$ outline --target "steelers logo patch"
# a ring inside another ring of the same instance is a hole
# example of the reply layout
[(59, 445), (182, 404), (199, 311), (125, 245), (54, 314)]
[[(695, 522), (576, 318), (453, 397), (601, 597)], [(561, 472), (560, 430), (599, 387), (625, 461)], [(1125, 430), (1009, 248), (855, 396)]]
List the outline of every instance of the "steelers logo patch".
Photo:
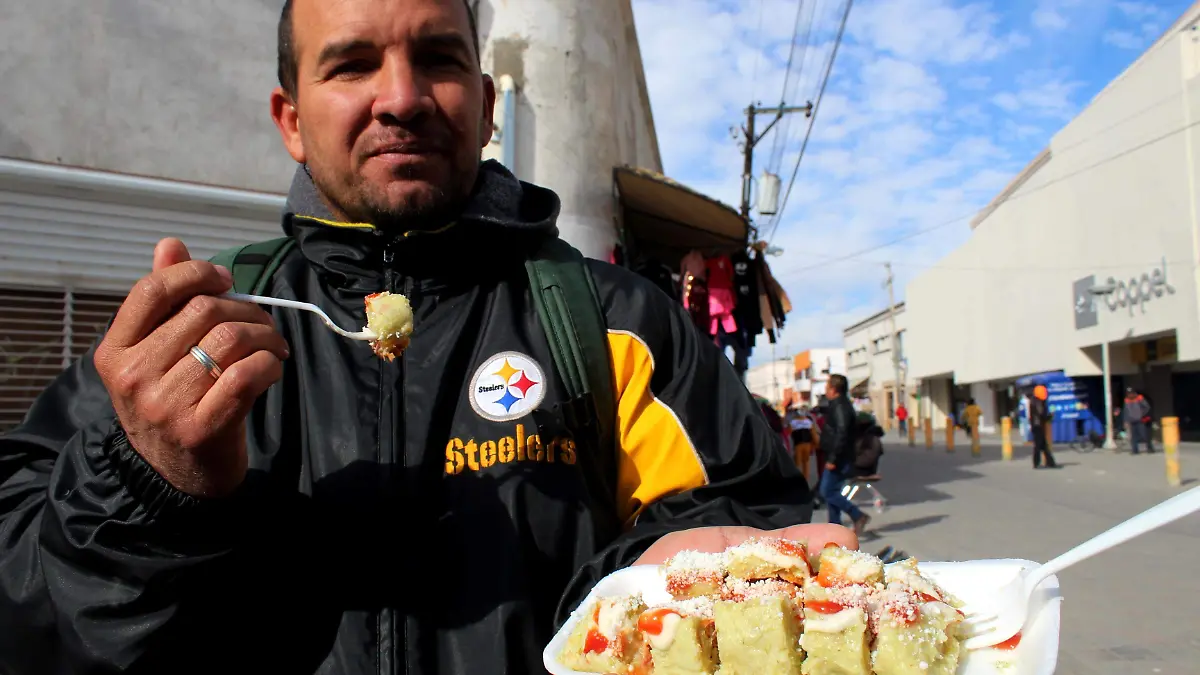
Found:
[(476, 370), (470, 384), (469, 397), (472, 408), (480, 417), (495, 422), (506, 422), (521, 418), (533, 411), (541, 404), (545, 395), (545, 375), (539, 364), (531, 358), (518, 352), (504, 352), (490, 357)]

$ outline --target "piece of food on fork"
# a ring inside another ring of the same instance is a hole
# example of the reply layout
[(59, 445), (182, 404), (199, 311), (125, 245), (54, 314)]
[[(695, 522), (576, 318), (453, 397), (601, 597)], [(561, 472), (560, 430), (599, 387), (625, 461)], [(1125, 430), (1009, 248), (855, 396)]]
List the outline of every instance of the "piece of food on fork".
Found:
[(410, 303), (404, 295), (392, 293), (386, 291), (369, 295), (364, 299), (367, 321), (367, 329), (375, 334), (376, 338), (370, 342), (373, 351), (380, 357), (390, 361), (402, 354), (409, 344), (413, 326), (413, 315)]

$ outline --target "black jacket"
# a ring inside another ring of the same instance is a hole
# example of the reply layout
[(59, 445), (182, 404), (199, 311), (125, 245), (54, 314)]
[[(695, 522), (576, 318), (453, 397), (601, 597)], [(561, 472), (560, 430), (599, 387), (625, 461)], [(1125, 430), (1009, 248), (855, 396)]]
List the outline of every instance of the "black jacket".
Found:
[(1044, 426), (1051, 419), (1046, 401), (1036, 398), (1031, 398), (1029, 409), (1029, 418), (1031, 426)]
[[(695, 330), (683, 310), (643, 278), (605, 263), (590, 261), (604, 308), (618, 400), (617, 448), (595, 448), (550, 414), (561, 393), (522, 264), (540, 238), (556, 236), (557, 197), (548, 190), (519, 182), (496, 163), (485, 163), (471, 203), (454, 225), (409, 237), (329, 220), (304, 173), (298, 171), (283, 228), (298, 244), (272, 279), (269, 295), (315, 302), (344, 327), (364, 324), (363, 295), (387, 288), (407, 293), (415, 310), (415, 332), (406, 355), (392, 363), (376, 358), (365, 344), (339, 338), (308, 313), (275, 309), (275, 318), (292, 351), (282, 379), (259, 399), (249, 418), (250, 474), (235, 497), (209, 501), (182, 495), (155, 473), (127, 443), (88, 353), (38, 398), (23, 425), (0, 440), (0, 672), (10, 675), (129, 672), (164, 673), (533, 673), (541, 670), (541, 652), (555, 629), (600, 577), (634, 561), (654, 540), (671, 531), (704, 525), (737, 524), (769, 528), (810, 521), (809, 489), (725, 357)], [(494, 387), (496, 373), (507, 373), (511, 387)]]
[(833, 464), (839, 472), (847, 474), (855, 462), (857, 434), (857, 417), (853, 406), (844, 395), (829, 401), (825, 427), (820, 436), (821, 449), (827, 463)]

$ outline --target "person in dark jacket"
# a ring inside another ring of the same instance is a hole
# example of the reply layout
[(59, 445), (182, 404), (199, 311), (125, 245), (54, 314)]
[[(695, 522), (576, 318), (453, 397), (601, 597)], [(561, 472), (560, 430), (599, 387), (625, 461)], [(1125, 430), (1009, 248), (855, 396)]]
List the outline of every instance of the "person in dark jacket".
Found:
[(1041, 468), (1044, 456), (1046, 468), (1059, 468), (1049, 448), (1047, 434), (1052, 417), (1048, 404), (1048, 389), (1043, 385), (1037, 385), (1034, 390), (1029, 409), (1029, 416), (1034, 447), (1032, 459), (1034, 469)]
[(473, 20), (465, 3), (440, 0), (297, 0), (286, 5), (280, 27), (280, 81), (270, 105), (288, 151), (299, 162), (282, 227), (295, 244), (271, 278), (263, 294), (315, 303), (343, 327), (364, 324), (364, 296), (387, 289), (408, 295), (415, 315), (410, 347), (392, 362), (377, 358), (366, 344), (339, 337), (308, 312), (262, 308), (221, 297), (232, 286), (228, 271), (191, 257), (180, 240), (163, 240), (154, 252), (151, 272), (134, 286), (101, 340), (40, 395), (22, 424), (0, 440), (0, 674), (21, 675), (127, 673), (443, 674), (540, 672), (544, 645), (601, 577), (630, 564), (656, 564), (682, 549), (717, 550), (763, 532), (855, 546), (852, 531), (809, 523), (811, 492), (726, 358), (695, 331), (683, 309), (638, 274), (588, 260), (605, 318), (616, 400), (612, 445), (602, 447), (578, 420), (561, 413), (566, 396), (523, 269), (533, 250), (557, 233), (558, 197), (479, 157), (492, 132), (494, 84), (480, 72)]
[(870, 518), (841, 493), (847, 480), (854, 475), (857, 444), (857, 418), (854, 408), (846, 396), (848, 382), (843, 375), (835, 374), (830, 377), (827, 387), (828, 408), (825, 427), (821, 435), (821, 446), (826, 464), (824, 472), (820, 479), (819, 489), (821, 496), (827, 507), (830, 523), (840, 525), (842, 512), (850, 514), (856, 534), (861, 534)]

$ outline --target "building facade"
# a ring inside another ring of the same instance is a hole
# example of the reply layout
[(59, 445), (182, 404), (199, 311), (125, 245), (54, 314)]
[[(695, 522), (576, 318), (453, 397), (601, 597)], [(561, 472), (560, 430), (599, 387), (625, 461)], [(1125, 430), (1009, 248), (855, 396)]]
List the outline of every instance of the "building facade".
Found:
[(1141, 389), (1153, 403), (1155, 416), (1178, 415), (1185, 435), (1200, 433), (1200, 130), (1200, 39), (1198, 3), (1087, 105), (974, 221), (970, 240), (914, 280), (906, 289), (910, 371), (932, 397), (939, 415), (952, 412), (973, 396), (992, 420), (1015, 409), (1022, 377), (1060, 372), (1073, 380), (1078, 394), (1062, 412), (1105, 418), (1106, 403), (1119, 399), (1126, 385)]
[(891, 311), (886, 309), (844, 329), (845, 372), (849, 382), (851, 395), (862, 409), (870, 410), (887, 430), (895, 424), (895, 414), (900, 402), (904, 401), (908, 410), (916, 416), (919, 392), (915, 382), (908, 374), (905, 347), (908, 317), (904, 302), (895, 304)]
[(777, 409), (781, 409), (795, 402), (794, 377), (794, 363), (791, 356), (752, 367), (747, 370), (745, 376), (745, 383), (747, 388), (751, 393), (765, 398)]
[[(275, 35), (282, 0), (251, 3), (223, 0), (201, 3), (79, 3), (48, 0), (8, 13), (0, 27), (5, 52), (6, 96), (0, 98), (0, 387), (0, 432), (17, 425), (36, 394), (64, 367), (91, 346), (132, 284), (148, 271), (154, 244), (164, 236), (180, 237), (197, 257), (207, 257), (224, 248), (280, 236), (280, 212), (296, 165), (286, 153), (268, 113), (268, 95), (276, 83)], [(501, 160), (520, 177), (552, 188), (562, 197), (561, 235), (591, 257), (609, 258), (621, 210), (614, 196), (614, 169), (627, 165), (658, 173), (662, 170), (629, 0), (573, 2), (562, 0), (475, 0), (483, 67), (503, 86), (496, 114), (497, 133), (484, 155)]]
[(830, 375), (837, 374), (846, 375), (846, 351), (841, 348), (819, 348), (804, 351), (794, 357), (795, 389), (802, 405), (817, 405), (823, 402)]

